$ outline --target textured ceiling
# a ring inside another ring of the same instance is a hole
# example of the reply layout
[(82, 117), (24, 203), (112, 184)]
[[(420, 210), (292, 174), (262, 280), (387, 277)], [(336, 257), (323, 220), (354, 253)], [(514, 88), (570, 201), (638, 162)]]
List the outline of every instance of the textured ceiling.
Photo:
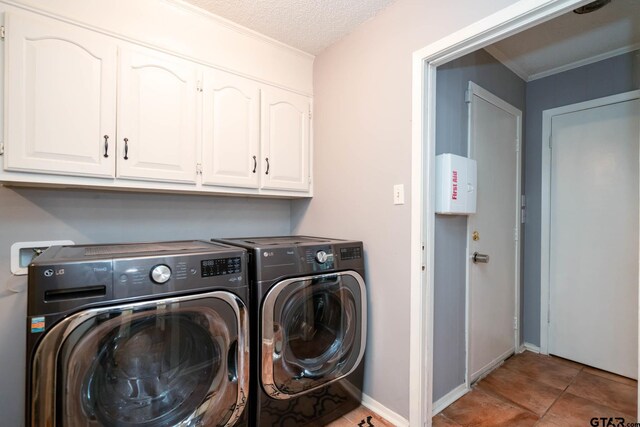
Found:
[(640, 48), (640, 0), (614, 0), (602, 9), (588, 14), (580, 15), (570, 12), (487, 47), (487, 51), (510, 68), (525, 80), (531, 80), (562, 71), (593, 61)]
[(396, 0), (185, 0), (189, 3), (306, 52), (316, 55), (328, 46), (350, 33), (354, 28), (372, 17), (378, 12)]

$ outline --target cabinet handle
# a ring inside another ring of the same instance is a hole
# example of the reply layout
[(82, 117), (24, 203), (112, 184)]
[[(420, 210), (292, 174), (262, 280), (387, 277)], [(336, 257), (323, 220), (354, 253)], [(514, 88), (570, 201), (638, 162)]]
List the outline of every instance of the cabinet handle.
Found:
[(265, 158), (266, 162), (266, 170), (265, 174), (268, 175), (269, 173), (270, 166), (269, 162), (269, 158), (267, 158), (269, 157)]
[(106, 158), (110, 157), (108, 155), (108, 149), (109, 145), (108, 144), (108, 140), (109, 136), (108, 135), (104, 135), (104, 157)]
[(253, 157), (254, 164), (252, 173), (256, 174), (257, 164), (257, 159), (255, 155)]
[(128, 138), (124, 138), (125, 145), (124, 154), (124, 160), (128, 160)]

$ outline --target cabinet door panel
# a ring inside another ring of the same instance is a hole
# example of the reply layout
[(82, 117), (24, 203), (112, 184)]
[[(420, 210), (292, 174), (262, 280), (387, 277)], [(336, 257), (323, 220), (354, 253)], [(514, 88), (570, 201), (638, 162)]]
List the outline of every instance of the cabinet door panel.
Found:
[(92, 32), (70, 25), (51, 20), (7, 13), (7, 31), (6, 68), (7, 72), (6, 101), (6, 169), (83, 176), (114, 177), (115, 153), (114, 149), (116, 114), (116, 45), (110, 40)]
[(206, 72), (204, 80), (203, 133), (203, 184), (253, 188), (257, 188), (260, 173), (259, 148), (259, 130), (260, 108), (259, 99), (260, 91), (257, 83), (232, 74), (211, 69)]
[(273, 88), (265, 88), (262, 93), (262, 138), (261, 142), (263, 167), (261, 188), (300, 191), (309, 191), (309, 121), (310, 100), (306, 97)]
[(121, 56), (118, 107), (118, 160), (117, 177), (136, 179), (194, 183), (196, 179), (197, 125), (197, 66), (181, 59), (146, 50), (121, 49)]

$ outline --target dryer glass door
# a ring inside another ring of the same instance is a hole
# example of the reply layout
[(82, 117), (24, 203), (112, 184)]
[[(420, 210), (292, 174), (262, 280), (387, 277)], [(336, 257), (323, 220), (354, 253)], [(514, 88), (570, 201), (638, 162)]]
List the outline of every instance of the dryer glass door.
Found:
[(274, 285), (267, 294), (263, 303), (262, 318), (262, 384), (266, 393), (275, 398), (286, 399), (311, 391), (346, 376), (358, 366), (364, 353), (366, 332), (366, 306), (364, 281), (358, 273), (352, 271), (285, 280)]
[(233, 425), (244, 408), (248, 374), (246, 336), (246, 310), (240, 301), (228, 292), (212, 292), (204, 295), (171, 298), (157, 301), (90, 310), (79, 313), (51, 330), (49, 339), (58, 339), (60, 344), (55, 366), (56, 421), (60, 425), (160, 427), (180, 425)]

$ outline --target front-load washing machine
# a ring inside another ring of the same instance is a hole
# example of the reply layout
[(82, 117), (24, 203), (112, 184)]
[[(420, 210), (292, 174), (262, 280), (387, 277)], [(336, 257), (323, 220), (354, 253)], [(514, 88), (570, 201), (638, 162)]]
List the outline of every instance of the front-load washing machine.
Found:
[(302, 236), (224, 239), (223, 242), (249, 249), (251, 316), (251, 362), (250, 425), (261, 427), (323, 426), (360, 405), (362, 395), (363, 359), (366, 343), (366, 330), (367, 309), (362, 242)]
[(248, 426), (246, 408), (249, 383), (247, 255), (245, 250), (220, 243), (197, 241), (155, 243), (50, 247), (29, 266), (27, 338), (27, 426), (91, 426), (163, 427), (176, 426)]

